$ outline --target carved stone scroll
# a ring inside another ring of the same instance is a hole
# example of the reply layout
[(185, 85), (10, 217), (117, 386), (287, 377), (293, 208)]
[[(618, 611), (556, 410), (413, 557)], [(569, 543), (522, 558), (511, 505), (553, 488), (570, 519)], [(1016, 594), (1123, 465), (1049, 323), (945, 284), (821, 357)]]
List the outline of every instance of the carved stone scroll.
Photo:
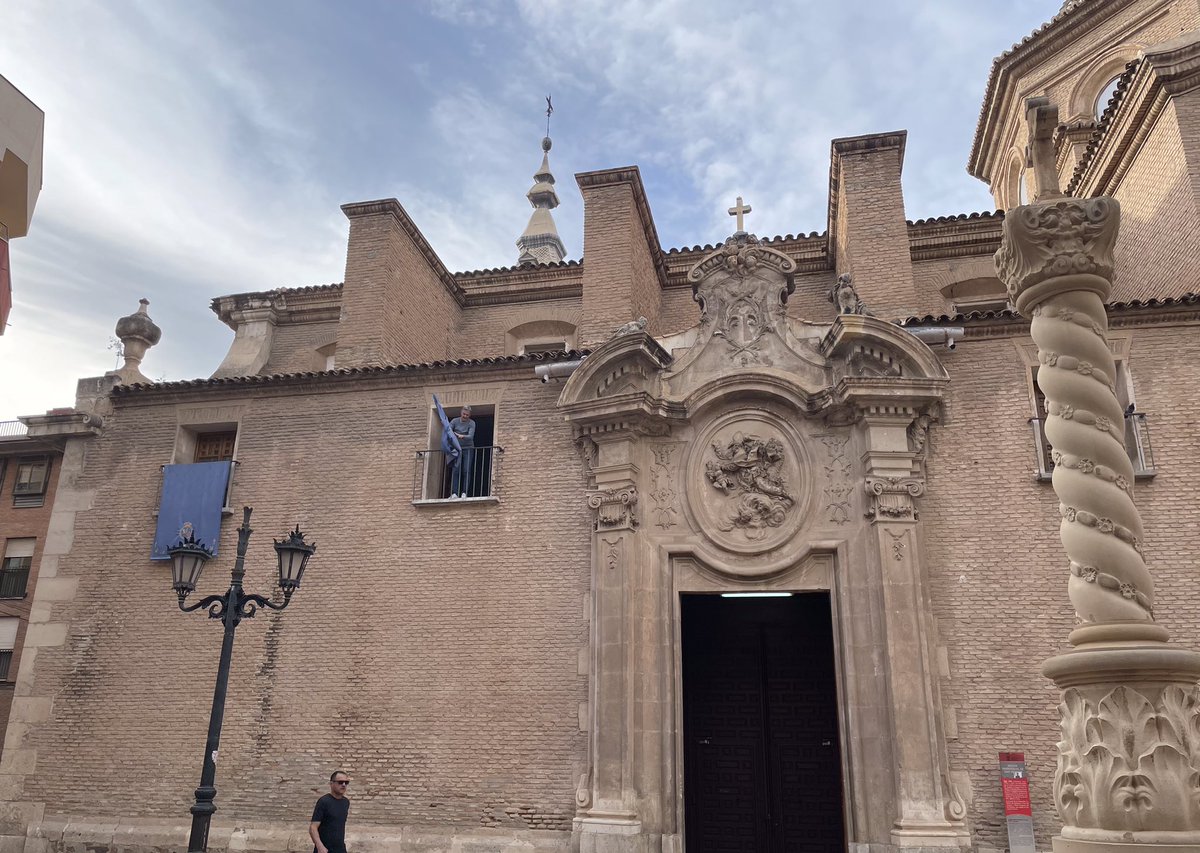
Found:
[(866, 518), (877, 519), (917, 519), (917, 513), (912, 499), (923, 494), (926, 486), (922, 480), (912, 477), (868, 477), (865, 481), (866, 490), (871, 497), (871, 502), (866, 513)]
[(636, 529), (638, 522), (636, 510), (638, 499), (636, 487), (630, 486), (625, 488), (596, 490), (588, 493), (587, 504), (594, 514), (594, 529), (598, 531), (621, 529)]

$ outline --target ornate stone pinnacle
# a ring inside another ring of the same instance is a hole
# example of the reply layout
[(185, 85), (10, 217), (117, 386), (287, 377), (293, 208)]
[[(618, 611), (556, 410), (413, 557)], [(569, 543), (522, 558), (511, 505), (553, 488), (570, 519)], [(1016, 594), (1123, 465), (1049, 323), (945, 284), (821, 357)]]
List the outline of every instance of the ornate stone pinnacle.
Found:
[(121, 318), (117, 321), (115, 332), (122, 344), (122, 351), (125, 361), (121, 368), (113, 373), (123, 383), (128, 384), (151, 381), (140, 372), (139, 366), (146, 351), (161, 339), (161, 330), (148, 315), (147, 310), (150, 301), (144, 298), (139, 301), (139, 308), (135, 313)]

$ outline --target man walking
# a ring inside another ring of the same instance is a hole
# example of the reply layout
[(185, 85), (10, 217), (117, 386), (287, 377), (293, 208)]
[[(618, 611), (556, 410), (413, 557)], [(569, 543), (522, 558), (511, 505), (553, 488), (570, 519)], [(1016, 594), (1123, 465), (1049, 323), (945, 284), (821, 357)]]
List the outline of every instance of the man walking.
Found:
[(345, 830), (351, 801), (345, 796), (350, 780), (347, 774), (341, 771), (335, 771), (330, 778), (330, 793), (318, 798), (310, 823), (309, 833), (314, 843), (314, 853), (346, 853), (345, 838)]

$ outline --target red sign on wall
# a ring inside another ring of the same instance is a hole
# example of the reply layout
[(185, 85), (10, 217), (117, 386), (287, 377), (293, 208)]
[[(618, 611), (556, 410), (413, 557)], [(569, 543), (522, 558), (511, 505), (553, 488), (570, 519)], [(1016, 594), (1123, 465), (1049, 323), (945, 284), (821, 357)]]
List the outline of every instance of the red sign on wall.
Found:
[(1029, 784), (1023, 752), (1000, 752), (999, 757), (1001, 776), (1001, 789), (1008, 828), (1011, 853), (1034, 853), (1034, 839)]

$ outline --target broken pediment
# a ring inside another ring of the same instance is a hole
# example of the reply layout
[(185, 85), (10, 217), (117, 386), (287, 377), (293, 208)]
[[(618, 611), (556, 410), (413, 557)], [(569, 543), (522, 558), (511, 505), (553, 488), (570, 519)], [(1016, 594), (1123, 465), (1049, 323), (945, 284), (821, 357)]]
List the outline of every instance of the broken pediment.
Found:
[(825, 385), (826, 363), (816, 350), (816, 342), (796, 337), (787, 318), (787, 299), (794, 289), (795, 262), (785, 254), (769, 247), (752, 234), (738, 232), (700, 261), (687, 273), (702, 315), (691, 346), (680, 358), (667, 378), (672, 390), (682, 396), (716, 376), (734, 371), (778, 370), (800, 378), (805, 386), (815, 388)]

